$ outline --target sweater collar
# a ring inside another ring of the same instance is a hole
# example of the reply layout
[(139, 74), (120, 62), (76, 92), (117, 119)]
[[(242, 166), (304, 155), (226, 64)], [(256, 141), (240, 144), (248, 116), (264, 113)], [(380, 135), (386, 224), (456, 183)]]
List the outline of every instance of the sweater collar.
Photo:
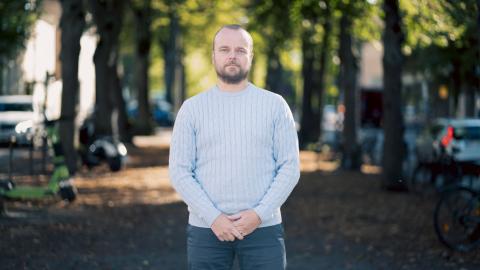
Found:
[(244, 89), (238, 91), (232, 92), (224, 91), (220, 90), (218, 86), (216, 84), (213, 88), (213, 92), (217, 95), (227, 97), (233, 97), (242, 96), (250, 92), (253, 86), (249, 81)]

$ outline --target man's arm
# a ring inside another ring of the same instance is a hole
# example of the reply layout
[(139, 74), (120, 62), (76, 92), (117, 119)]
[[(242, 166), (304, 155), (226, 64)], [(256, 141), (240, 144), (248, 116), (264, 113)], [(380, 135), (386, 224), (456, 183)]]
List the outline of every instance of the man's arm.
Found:
[(195, 132), (192, 115), (188, 112), (188, 100), (181, 107), (176, 118), (173, 130), (170, 148), (169, 163), (169, 172), (172, 185), (192, 211), (198, 215), (211, 227), (214, 221), (222, 213), (214, 205), (194, 176), (196, 152), (195, 137)]
[(170, 147), (169, 166), (169, 172), (172, 185), (191, 209), (195, 213), (207, 223), (220, 241), (233, 241), (236, 237), (242, 241), (243, 237), (230, 220), (216, 208), (194, 176), (195, 160), (196, 156), (195, 133), (192, 116), (188, 111), (188, 105), (184, 104), (179, 111), (175, 121)]
[(299, 151), (297, 134), (293, 117), (288, 105), (282, 97), (280, 107), (277, 111), (274, 124), (274, 140), (273, 155), (276, 165), (276, 174), (272, 183), (264, 196), (253, 210), (255, 211), (262, 221), (267, 220), (274, 214), (274, 211), (284, 203), (297, 183), (300, 177), (299, 160)]

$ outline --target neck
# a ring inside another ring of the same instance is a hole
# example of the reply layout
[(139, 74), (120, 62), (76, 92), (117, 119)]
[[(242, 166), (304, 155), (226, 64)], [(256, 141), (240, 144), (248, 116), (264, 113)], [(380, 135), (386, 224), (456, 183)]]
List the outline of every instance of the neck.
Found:
[(246, 88), (248, 84), (248, 80), (246, 79), (242, 81), (237, 84), (230, 84), (226, 83), (219, 79), (217, 80), (217, 84), (218, 88), (222, 91), (231, 92), (237, 92), (242, 90)]

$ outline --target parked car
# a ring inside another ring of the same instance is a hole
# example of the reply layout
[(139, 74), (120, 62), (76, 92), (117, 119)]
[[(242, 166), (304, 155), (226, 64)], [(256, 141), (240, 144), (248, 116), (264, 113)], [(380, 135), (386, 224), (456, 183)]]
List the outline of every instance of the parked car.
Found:
[(480, 119), (448, 119), (442, 118), (434, 121), (423, 129), (416, 141), (416, 153), (418, 162), (434, 162), (438, 160), (442, 154), (445, 154), (457, 161), (480, 161)]
[(15, 136), (18, 144), (27, 144), (28, 142), (27, 135), (34, 132), (34, 126), (37, 121), (33, 106), (33, 100), (32, 96), (26, 95), (13, 95), (9, 96), (0, 96), (0, 145), (8, 145), (12, 136)]

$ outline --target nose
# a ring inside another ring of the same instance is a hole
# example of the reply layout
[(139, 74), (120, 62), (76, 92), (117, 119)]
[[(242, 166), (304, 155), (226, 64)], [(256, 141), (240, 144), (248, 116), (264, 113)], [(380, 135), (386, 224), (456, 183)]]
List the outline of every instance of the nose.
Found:
[(229, 52), (227, 56), (228, 59), (232, 59), (236, 58), (236, 52), (233, 50)]

